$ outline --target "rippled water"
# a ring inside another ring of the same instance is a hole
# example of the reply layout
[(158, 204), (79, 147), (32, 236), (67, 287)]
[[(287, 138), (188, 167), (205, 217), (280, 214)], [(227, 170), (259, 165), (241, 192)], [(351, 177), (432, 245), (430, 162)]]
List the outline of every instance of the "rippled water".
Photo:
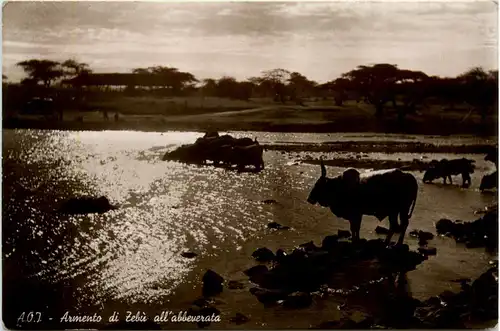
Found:
[[(25, 130), (3, 130), (3, 224), (4, 284), (9, 283), (15, 289), (47, 294), (38, 284), (53, 288), (64, 296), (52, 299), (52, 306), (41, 300), (5, 302), (16, 309), (38, 308), (54, 314), (70, 307), (76, 311), (102, 311), (122, 309), (162, 310), (168, 301), (170, 309), (181, 309), (200, 294), (199, 278), (210, 267), (229, 279), (246, 279), (241, 271), (252, 265), (251, 252), (258, 247), (290, 249), (296, 245), (311, 240), (319, 244), (324, 236), (340, 229), (348, 229), (348, 223), (333, 216), (329, 211), (304, 202), (319, 173), (317, 167), (305, 164), (290, 166), (290, 158), (277, 152), (265, 152), (266, 169), (260, 173), (239, 173), (211, 167), (200, 167), (161, 161), (162, 154), (180, 144), (193, 142), (201, 134), (176, 132), (160, 133), (122, 132), (68, 132)], [(472, 220), (476, 218), (471, 211), (492, 202), (496, 196), (479, 193), (477, 189), (481, 176), (492, 169), (479, 155), (472, 155), (477, 161), (478, 170), (473, 176), (473, 187), (463, 190), (456, 186), (420, 185), (420, 193), (410, 227), (434, 232), (434, 222), (441, 218)], [(492, 256), (480, 249), (466, 249), (447, 238), (437, 238), (431, 244), (438, 248), (438, 254), (409, 274), (413, 295), (421, 299), (453, 287), (449, 281), (461, 277), (477, 277)], [(246, 327), (278, 328), (287, 326), (308, 327), (308, 321), (317, 321), (314, 314), (327, 314), (319, 306), (286, 320), (270, 317), (247, 291), (221, 297), (229, 304), (222, 311), (227, 315), (243, 309), (255, 318)], [(104, 195), (121, 208), (101, 215), (66, 216), (53, 213), (64, 199), (82, 195)], [(238, 133), (250, 137), (257, 136), (260, 142), (279, 142), (383, 139), (381, 135), (338, 135)], [(478, 139), (471, 137), (457, 139), (425, 137), (418, 140), (446, 143), (478, 143)], [(369, 238), (377, 236), (372, 232), (379, 223), (367, 216), (362, 226), (362, 236)], [(271, 220), (293, 227), (290, 232), (270, 232), (265, 227)], [(389, 156), (378, 153), (369, 157), (413, 159), (415, 155), (401, 153)], [(180, 257), (183, 251), (194, 251), (200, 255), (192, 260)], [(412, 141), (416, 137), (395, 135), (391, 140)], [(275, 199), (279, 204), (269, 205), (261, 203), (265, 199)], [(330, 176), (340, 172), (341, 168), (329, 168)], [(408, 237), (407, 242), (416, 249), (416, 241)], [(422, 173), (414, 173), (421, 180)]]

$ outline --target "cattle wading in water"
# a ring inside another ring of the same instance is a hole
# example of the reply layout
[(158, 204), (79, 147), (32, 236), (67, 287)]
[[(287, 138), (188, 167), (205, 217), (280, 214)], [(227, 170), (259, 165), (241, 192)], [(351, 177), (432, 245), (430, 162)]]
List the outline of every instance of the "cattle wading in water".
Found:
[[(405, 233), (415, 206), (418, 192), (418, 183), (414, 176), (397, 169), (383, 170), (360, 174), (356, 169), (348, 169), (338, 176), (333, 178), (328, 178), (324, 164), (321, 159), (321, 175), (312, 189), (307, 200), (311, 204), (319, 203), (323, 207), (329, 207), (333, 214), (349, 221), (353, 240), (359, 240), (361, 223), (363, 215), (373, 215), (380, 221), (389, 216), (390, 229), (385, 242), (389, 244), (395, 231), (400, 228), (400, 236), (396, 244), (401, 245), (404, 239)], [(401, 223), (398, 226), (398, 215)]]
[(246, 138), (236, 138), (226, 134), (220, 136), (215, 132), (213, 133), (206, 133), (205, 136), (197, 139), (194, 144), (186, 145), (181, 146), (174, 151), (168, 152), (164, 155), (163, 160), (178, 161), (195, 164), (205, 165), (209, 160), (215, 167), (221, 164), (227, 168), (231, 168), (236, 165), (239, 171), (243, 171), (246, 166), (252, 166), (258, 172), (264, 169), (263, 152), (263, 148), (256, 139)]
[(485, 161), (489, 161), (495, 164), (496, 169), (498, 170), (498, 148), (496, 145), (495, 147), (491, 147), (488, 151), (487, 154), (484, 159)]
[(486, 190), (493, 190), (491, 189), (497, 188), (498, 182), (498, 173), (497, 171), (493, 172), (494, 173), (484, 175), (481, 181), (479, 189), (482, 192)]
[(429, 183), (438, 178), (443, 178), (443, 183), (446, 184), (448, 178), (452, 185), (452, 176), (461, 175), (462, 177), (462, 187), (467, 187), (471, 185), (471, 179), (470, 174), (474, 173), (474, 165), (475, 161), (464, 158), (460, 159), (455, 159), (451, 160), (443, 159), (440, 161), (435, 160), (431, 161), (427, 170), (424, 175), (423, 180), (424, 183)]

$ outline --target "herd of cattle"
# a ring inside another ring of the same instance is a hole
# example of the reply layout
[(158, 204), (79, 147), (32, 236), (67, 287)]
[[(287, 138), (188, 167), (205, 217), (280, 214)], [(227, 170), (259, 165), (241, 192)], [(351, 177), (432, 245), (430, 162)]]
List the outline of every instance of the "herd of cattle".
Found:
[[(356, 169), (350, 168), (334, 178), (327, 178), (326, 173), (326, 168), (321, 160), (321, 175), (313, 187), (308, 197), (307, 201), (313, 205), (317, 203), (321, 206), (329, 208), (333, 214), (350, 222), (351, 231), (354, 240), (359, 239), (360, 226), (363, 215), (370, 215), (382, 220), (388, 217), (390, 226), (386, 241), (388, 245), (395, 231), (401, 233), (397, 244), (402, 244), (417, 199), (418, 185), (415, 176), (400, 169), (394, 169), (374, 171), (361, 174)], [(162, 160), (179, 161), (188, 163), (203, 164), (210, 160), (215, 165), (222, 165), (230, 168), (235, 165), (240, 171), (249, 165), (254, 167), (256, 171), (264, 170), (263, 148), (257, 141), (249, 138), (235, 138), (229, 135), (219, 136), (218, 132), (208, 133), (191, 145), (184, 145), (171, 152), (166, 153)], [(434, 160), (430, 162), (424, 175), (423, 182), (428, 183), (441, 177), (445, 185), (448, 179), (452, 184), (452, 176), (461, 175), (463, 188), (471, 185), (471, 178), (470, 174), (474, 173), (475, 161), (462, 158), (450, 160), (444, 159), (440, 161)], [(483, 176), (480, 186), (481, 191), (496, 188), (498, 181), (498, 175), (497, 171)], [(483, 159), (493, 162), (497, 168), (498, 159), (498, 148), (492, 148)]]
[[(452, 176), (461, 175), (462, 177), (462, 186), (467, 187), (471, 185), (471, 179), (470, 174), (474, 173), (475, 165), (475, 160), (466, 159), (465, 157), (460, 159), (455, 159), (451, 160), (443, 159), (440, 161), (434, 160), (430, 162), (428, 168), (425, 173), (423, 179), (423, 183), (429, 183), (436, 179), (442, 178), (445, 185), (448, 178), (450, 183), (452, 185)], [(490, 190), (497, 187), (498, 179), (498, 173), (496, 169), (493, 173), (484, 175), (480, 184), (480, 191)], [(497, 168), (498, 151), (495, 149), (490, 150), (484, 159), (494, 163)]]
[(243, 170), (247, 166), (253, 166), (257, 172), (264, 169), (263, 152), (263, 147), (258, 143), (257, 139), (253, 140), (249, 138), (235, 138), (227, 134), (221, 136), (216, 132), (207, 132), (203, 138), (198, 138), (194, 144), (190, 145), (184, 145), (171, 152), (165, 154), (162, 160), (179, 161), (187, 163), (202, 164), (206, 164), (207, 161), (211, 161), (215, 165), (222, 165), (229, 168), (236, 166), (239, 170)]
[[(416, 203), (418, 192), (418, 184), (415, 176), (400, 169), (393, 169), (369, 172), (361, 174), (355, 169), (351, 168), (345, 170), (342, 174), (332, 178), (326, 177), (326, 168), (321, 160), (321, 176), (316, 182), (306, 200), (314, 206), (317, 202), (320, 206), (329, 208), (334, 215), (349, 221), (352, 235), (354, 240), (358, 240), (363, 215), (375, 216), (380, 222), (388, 217), (390, 226), (386, 241), (388, 245), (394, 233), (399, 232), (400, 234), (397, 244), (401, 245)], [(463, 182), (462, 186), (471, 185), (470, 173), (474, 173), (475, 161), (462, 158), (463, 159), (432, 161), (424, 175), (423, 181), (425, 184), (441, 177), (446, 185), (447, 178), (452, 183), (452, 175), (462, 175)], [(481, 179), (480, 191), (497, 187), (498, 179), (497, 169), (492, 174), (487, 174)], [(497, 168), (498, 158), (498, 149), (494, 148), (486, 155), (485, 160), (493, 162)]]

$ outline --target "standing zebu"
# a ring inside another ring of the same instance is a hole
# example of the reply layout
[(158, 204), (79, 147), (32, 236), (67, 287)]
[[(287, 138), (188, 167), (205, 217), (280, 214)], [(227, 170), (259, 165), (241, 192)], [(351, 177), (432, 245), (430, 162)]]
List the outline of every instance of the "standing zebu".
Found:
[[(321, 176), (315, 184), (309, 195), (307, 201), (313, 205), (318, 203), (323, 207), (329, 207), (335, 216), (349, 220), (353, 240), (359, 240), (361, 222), (363, 215), (373, 215), (380, 221), (389, 216), (390, 229), (385, 243), (389, 244), (394, 233), (398, 228), (401, 230), (397, 245), (403, 244), (405, 233), (415, 206), (418, 190), (417, 181), (413, 175), (397, 169), (375, 171), (361, 174), (355, 169), (347, 169), (343, 174), (333, 178), (326, 177), (326, 168), (321, 160)], [(398, 226), (398, 215), (400, 219), (400, 226)]]
[(448, 178), (452, 185), (452, 176), (461, 175), (462, 177), (462, 187), (466, 187), (471, 185), (471, 179), (470, 174), (474, 173), (475, 165), (474, 166), (475, 160), (471, 160), (464, 158), (459, 159), (454, 159), (450, 160), (446, 159), (442, 159), (441, 161), (434, 160), (430, 162), (429, 166), (423, 177), (423, 182), (426, 183), (431, 182), (436, 179), (441, 178), (443, 179), (443, 182), (445, 185)]

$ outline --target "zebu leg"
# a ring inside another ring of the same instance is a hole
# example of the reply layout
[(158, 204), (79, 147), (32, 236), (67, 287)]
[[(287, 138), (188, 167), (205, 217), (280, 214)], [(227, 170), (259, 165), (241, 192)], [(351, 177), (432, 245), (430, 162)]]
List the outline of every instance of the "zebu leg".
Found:
[(356, 216), (349, 220), (350, 222), (350, 227), (353, 241), (358, 241), (360, 238), (360, 229), (362, 217), (362, 215), (358, 216)]
[(399, 228), (397, 214), (392, 214), (394, 215), (389, 215), (389, 232), (386, 238), (385, 243), (387, 245), (389, 245), (391, 241), (392, 237), (396, 230), (397, 229)]
[(402, 245), (404, 240), (405, 233), (409, 224), (409, 222), (408, 211), (399, 214), (400, 222), (400, 226), (401, 230), (399, 238), (397, 242), (397, 245)]
[(469, 173), (462, 173), (462, 177), (463, 181), (462, 187), (466, 187), (466, 182), (469, 186), (471, 183), (471, 178)]

